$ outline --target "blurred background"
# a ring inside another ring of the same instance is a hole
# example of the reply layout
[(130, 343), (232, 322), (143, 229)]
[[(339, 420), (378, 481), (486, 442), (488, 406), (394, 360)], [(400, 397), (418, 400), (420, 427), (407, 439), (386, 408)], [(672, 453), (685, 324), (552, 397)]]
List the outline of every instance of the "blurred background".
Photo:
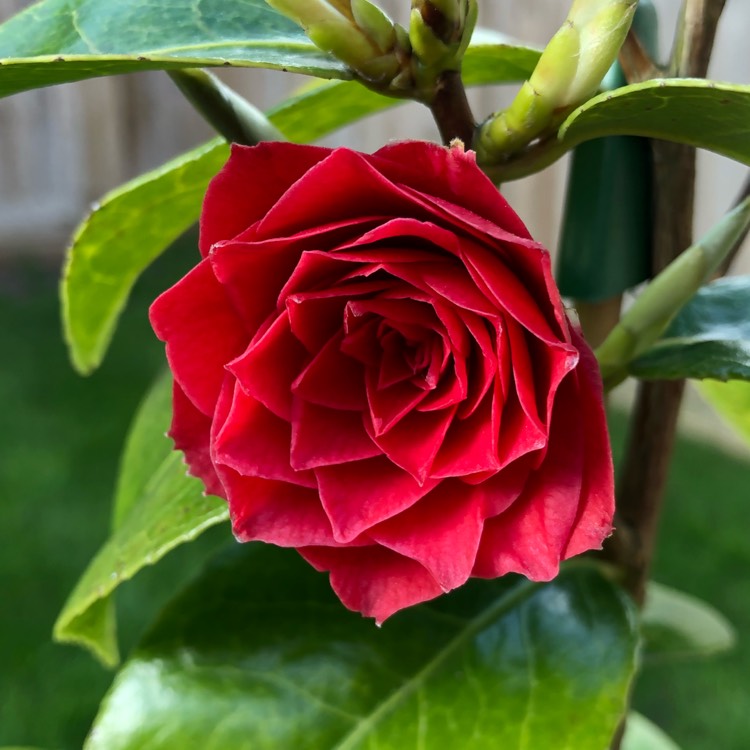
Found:
[[(212, 133), (160, 72), (89, 81), (35, 91), (0, 100), (0, 350), (5, 355), (0, 371), (0, 730), (0, 743), (71, 749), (80, 745), (111, 676), (82, 651), (50, 643), (52, 623), (74, 582), (105, 537), (118, 456), (130, 416), (164, 357), (145, 320), (148, 303), (195, 261), (195, 237), (190, 232), (147, 273), (137, 287), (103, 368), (85, 381), (72, 372), (62, 343), (57, 305), (57, 278), (68, 238), (90, 203), (112, 188), (211, 137)], [(658, 665), (647, 668), (636, 692), (636, 707), (669, 731), (685, 750), (750, 748), (750, 698), (746, 675), (750, 673), (750, 551), (745, 532), (750, 486), (750, 452), (693, 396), (683, 418), (684, 436), (677, 448), (655, 578), (709, 600), (732, 620), (741, 634), (738, 651), (712, 662)], [(506, 186), (504, 192), (535, 236), (555, 253), (568, 166), (565, 159), (541, 174)], [(125, 648), (131, 645), (175, 584), (194, 571), (202, 555), (178, 550), (154, 574), (148, 571), (124, 588), (120, 603)], [(480, 23), (532, 44), (543, 46), (565, 17), (568, 0), (483, 0)], [(395, 137), (438, 139), (426, 109), (407, 105), (336, 133), (325, 142), (371, 151)], [(746, 175), (743, 166), (711, 154), (700, 153), (696, 232), (703, 232), (727, 210)], [(750, 83), (750, 55), (746, 55), (750, 3), (727, 0), (710, 75), (719, 80)], [(268, 71), (232, 70), (220, 74), (261, 109), (277, 104), (305, 79)], [(475, 113), (480, 119), (512, 98), (513, 88), (472, 91)], [(658, 0), (662, 56), (667, 56), (680, 0)], [(32, 3), (21, 0), (0, 0), (0, 22)], [(408, 0), (380, 0), (396, 19), (406, 21)], [(622, 442), (625, 419), (615, 412), (612, 424), (616, 452)], [(201, 542), (203, 553), (225, 540), (227, 529), (219, 529)], [(746, 244), (734, 272), (750, 273), (750, 244)]]

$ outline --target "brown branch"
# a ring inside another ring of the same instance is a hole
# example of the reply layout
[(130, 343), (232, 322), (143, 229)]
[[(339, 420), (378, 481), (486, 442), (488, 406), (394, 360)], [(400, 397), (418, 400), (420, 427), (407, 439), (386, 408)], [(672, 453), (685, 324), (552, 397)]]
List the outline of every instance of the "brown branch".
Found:
[(618, 60), (628, 83), (636, 83), (657, 78), (663, 77), (664, 72), (651, 58), (632, 27), (631, 28), (619, 52)]
[(433, 98), (429, 105), (443, 141), (447, 145), (455, 139), (459, 139), (465, 144), (467, 148), (471, 148), (476, 130), (476, 124), (466, 94), (461, 75), (459, 71), (448, 70), (441, 73), (436, 82), (435, 93)]
[[(605, 546), (604, 556), (625, 570), (627, 588), (638, 603), (642, 603), (653, 557), (658, 526), (685, 381), (642, 382), (639, 386), (618, 487), (618, 507), (617, 530)], [(655, 208), (653, 246), (653, 272), (658, 273), (691, 244), (695, 196), (695, 150), (687, 146), (665, 141), (652, 141)], [(726, 0), (684, 0), (680, 27), (673, 55), (672, 73), (681, 76), (706, 76), (718, 23)]]
[(672, 56), (671, 74), (681, 77), (706, 77), (713, 47), (717, 28), (726, 0), (683, 0), (679, 30)]

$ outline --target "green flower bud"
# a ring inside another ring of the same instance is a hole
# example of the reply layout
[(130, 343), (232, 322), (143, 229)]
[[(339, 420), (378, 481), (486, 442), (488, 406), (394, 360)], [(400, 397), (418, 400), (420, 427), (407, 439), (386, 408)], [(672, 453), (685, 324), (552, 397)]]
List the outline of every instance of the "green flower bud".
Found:
[(434, 91), (438, 77), (446, 71), (460, 71), (463, 55), (470, 42), (476, 22), (477, 12), (477, 0), (412, 0), (412, 8), (410, 16), (409, 35), (410, 44), (414, 54), (413, 67), (418, 87), (422, 89), (428, 100)]
[(433, 66), (450, 55), (450, 48), (436, 36), (433, 30), (425, 23), (422, 13), (417, 8), (413, 8), (410, 13), (409, 36), (412, 48), (421, 63), (426, 66)]
[(558, 125), (570, 111), (594, 94), (607, 71), (613, 63), (630, 27), (638, 0), (574, 0), (568, 18), (546, 47), (529, 81), (530, 89), (523, 89), (505, 112), (496, 113), (482, 128), (479, 140), (480, 160), (486, 163), (493, 163), (521, 148)]
[(355, 23), (376, 45), (383, 53), (392, 50), (396, 44), (396, 34), (393, 22), (381, 9), (368, 0), (351, 0), (351, 7)]

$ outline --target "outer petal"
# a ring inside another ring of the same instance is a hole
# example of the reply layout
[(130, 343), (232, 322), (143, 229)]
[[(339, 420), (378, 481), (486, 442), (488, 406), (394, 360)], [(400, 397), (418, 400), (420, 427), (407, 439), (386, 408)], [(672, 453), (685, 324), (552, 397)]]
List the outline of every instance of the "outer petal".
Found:
[(565, 559), (592, 549), (599, 549), (604, 539), (611, 533), (615, 504), (614, 475), (611, 450), (603, 401), (601, 379), (596, 359), (586, 343), (577, 331), (572, 330), (573, 341), (579, 347), (581, 358), (577, 371), (579, 390), (580, 418), (584, 428), (584, 476), (580, 502), (573, 532), (564, 553)]
[(233, 145), (230, 158), (222, 170), (210, 183), (204, 203), (200, 226), (200, 251), (205, 258), (214, 242), (231, 239), (261, 219), (286, 191), (314, 165), (330, 153), (330, 149), (280, 142), (258, 144), (253, 147)]
[(321, 502), (333, 526), (335, 539), (343, 543), (347, 543), (371, 527), (405, 510), (430, 492), (438, 481), (428, 481), (422, 486), (406, 472), (393, 464), (385, 457), (379, 456), (374, 458), (328, 467), (321, 467), (314, 470), (318, 480)]
[(330, 571), (331, 586), (344, 605), (351, 610), (358, 611), (367, 617), (374, 617), (378, 625), (399, 610), (435, 598), (443, 592), (440, 586), (423, 566), (384, 547), (374, 546), (340, 549), (310, 546), (298, 549), (303, 558), (320, 571)]
[(491, 520), (487, 521), (474, 572), (475, 576), (493, 578), (512, 572), (520, 573), (533, 580), (549, 580), (557, 574), (577, 518), (583, 479), (583, 426), (579, 420), (576, 381), (571, 374), (561, 385), (553, 418), (553, 428), (556, 438), (551, 441), (543, 464), (530, 479), (521, 496), (508, 510)]
[(213, 413), (223, 381), (225, 364), (238, 356), (247, 345), (249, 337), (212, 271), (210, 264), (205, 260), (200, 263), (176, 284), (157, 298), (150, 308), (149, 317), (157, 336), (165, 342), (168, 361), (175, 378), (191, 401), (207, 416)]
[(367, 533), (373, 540), (394, 551), (418, 562), (425, 567), (446, 592), (464, 584), (469, 577), (474, 566), (482, 532), (485, 509), (485, 493), (482, 487), (471, 487), (455, 480), (448, 480), (443, 482), (429, 494), (409, 509), (372, 529)]
[(531, 238), (523, 223), (494, 185), (477, 165), (474, 152), (455, 147), (446, 149), (436, 144), (418, 141), (407, 141), (388, 145), (374, 153), (371, 159), (373, 164), (391, 180), (426, 194), (451, 202), (495, 223), (507, 231), (524, 238)]
[(225, 497), (225, 493), (213, 465), (210, 454), (210, 439), (211, 419), (198, 410), (187, 397), (176, 380), (173, 385), (173, 416), (169, 436), (174, 440), (175, 448), (184, 452), (190, 474), (202, 480), (209, 494)]

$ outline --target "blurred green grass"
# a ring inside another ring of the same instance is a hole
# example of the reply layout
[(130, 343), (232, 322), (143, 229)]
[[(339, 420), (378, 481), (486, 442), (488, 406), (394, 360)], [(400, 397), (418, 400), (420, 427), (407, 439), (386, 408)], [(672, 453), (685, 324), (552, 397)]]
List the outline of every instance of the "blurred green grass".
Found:
[[(0, 370), (0, 736), (0, 745), (25, 744), (55, 750), (79, 749), (111, 676), (82, 651), (50, 642), (51, 626), (73, 584), (106, 535), (118, 456), (132, 411), (163, 361), (162, 347), (151, 334), (145, 314), (150, 301), (195, 261), (194, 238), (187, 238), (153, 266), (139, 283), (102, 369), (83, 380), (71, 370), (61, 338), (57, 302), (57, 269), (26, 263), (0, 267), (0, 348), (5, 358)], [(705, 445), (682, 439), (677, 447), (655, 573), (656, 579), (708, 600), (726, 614), (739, 630), (740, 642), (735, 653), (710, 661), (652, 666), (641, 676), (635, 695), (636, 707), (667, 730), (685, 750), (730, 750), (750, 747), (750, 543), (747, 532), (750, 465)], [(182, 548), (123, 588), (120, 605), (124, 644), (127, 649), (179, 580), (188, 576), (209, 549), (223, 542), (227, 529), (217, 529), (195, 549)], [(612, 426), (616, 448), (622, 443), (624, 419), (615, 415)]]

